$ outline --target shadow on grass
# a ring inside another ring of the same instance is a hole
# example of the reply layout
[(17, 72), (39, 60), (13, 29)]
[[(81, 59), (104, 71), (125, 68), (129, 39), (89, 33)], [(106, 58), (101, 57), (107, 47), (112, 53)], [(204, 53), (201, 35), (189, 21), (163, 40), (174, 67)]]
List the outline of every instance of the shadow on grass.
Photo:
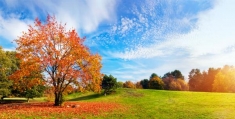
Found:
[(93, 94), (91, 95), (90, 95), (79, 97), (72, 99), (67, 100), (69, 101), (75, 101), (88, 100), (98, 98), (104, 95), (100, 94)]

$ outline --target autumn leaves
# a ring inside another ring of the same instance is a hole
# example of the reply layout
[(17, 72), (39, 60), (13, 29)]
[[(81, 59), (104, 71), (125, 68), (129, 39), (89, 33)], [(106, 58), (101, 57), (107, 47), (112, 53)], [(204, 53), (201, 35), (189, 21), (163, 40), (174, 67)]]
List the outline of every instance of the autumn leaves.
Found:
[[(38, 19), (36, 19), (33, 26), (29, 26), (29, 30), (16, 40), (16, 42), (18, 45), (17, 50), (19, 59), (21, 59), (22, 66), (20, 68), (11, 78), (18, 85), (20, 79), (24, 79), (25, 82), (31, 82), (25, 85), (30, 88), (32, 83), (35, 83), (32, 85), (37, 85), (43, 81), (50, 84), (53, 87), (55, 95), (55, 105), (57, 106), (61, 105), (62, 101), (61, 102), (63, 93), (69, 85), (73, 85), (75, 87), (85, 88), (89, 87), (91, 89), (98, 92), (101, 90), (100, 84), (102, 79), (102, 75), (100, 72), (102, 66), (100, 62), (101, 62), (101, 57), (97, 54), (94, 55), (90, 53), (89, 49), (83, 45), (84, 39), (80, 38), (74, 29), (66, 31), (65, 26), (61, 24), (56, 21), (55, 17), (48, 16), (45, 24)], [(26, 78), (27, 75), (34, 75), (29, 78)]]

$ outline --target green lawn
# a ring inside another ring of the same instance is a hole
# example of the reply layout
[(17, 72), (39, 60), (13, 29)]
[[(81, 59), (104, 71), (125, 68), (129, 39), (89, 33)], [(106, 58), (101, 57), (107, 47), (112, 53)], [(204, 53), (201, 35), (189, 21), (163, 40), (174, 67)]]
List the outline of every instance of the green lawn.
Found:
[(117, 102), (122, 104), (128, 107), (127, 111), (121, 113), (119, 112), (115, 112), (107, 115), (108, 117), (113, 118), (145, 118), (168, 119), (233, 119), (235, 116), (235, 94), (231, 93), (217, 93), (195, 92), (169, 91), (159, 90), (129, 89), (119, 89), (116, 94), (105, 96), (90, 93), (86, 94), (70, 95), (66, 98), (71, 101), (92, 101), (113, 102)]
[[(69, 95), (64, 98), (69, 102), (92, 102), (113, 103), (117, 103), (122, 105), (125, 107), (124, 111), (115, 111), (107, 113), (103, 115), (96, 115), (84, 114), (83, 117), (90, 118), (115, 118), (134, 119), (138, 118), (143, 119), (153, 119), (151, 118), (160, 119), (234, 119), (235, 115), (235, 94), (231, 93), (216, 93), (194, 92), (167, 91), (161, 90), (127, 89), (118, 89), (116, 93), (111, 95), (104, 96), (100, 94), (95, 94), (90, 92), (86, 93), (78, 93)], [(55, 118), (59, 117), (64, 112), (56, 114)], [(77, 117), (74, 115), (70, 117)]]

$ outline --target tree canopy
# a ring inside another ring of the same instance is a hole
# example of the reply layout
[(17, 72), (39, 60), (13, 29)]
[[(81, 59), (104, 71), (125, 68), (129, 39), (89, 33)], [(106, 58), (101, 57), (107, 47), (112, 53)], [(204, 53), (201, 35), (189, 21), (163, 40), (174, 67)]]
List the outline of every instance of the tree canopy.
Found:
[(11, 82), (8, 79), (8, 77), (11, 72), (11, 67), (12, 63), (8, 56), (7, 56), (5, 52), (2, 48), (1, 46), (0, 48), (0, 96), (6, 96), (10, 94), (11, 92), (9, 88), (11, 86)]
[[(101, 89), (100, 85), (102, 80), (102, 76), (100, 72), (101, 66), (101, 57), (97, 54), (92, 54), (87, 47), (83, 44), (86, 38), (80, 38), (77, 33), (75, 29), (70, 30), (66, 30), (64, 25), (58, 23), (54, 17), (48, 15), (46, 22), (42, 22), (38, 19), (36, 19), (33, 26), (29, 26), (28, 31), (23, 33), (16, 41), (18, 48), (17, 46), (18, 57), (21, 59), (22, 63), (26, 65), (25, 67), (36, 67), (31, 69), (30, 71), (39, 70), (46, 74), (43, 78), (46, 82), (52, 85), (53, 87), (55, 98), (54, 105), (58, 106), (62, 104), (62, 99), (63, 93), (69, 85), (78, 86), (86, 88), (89, 87), (94, 91), (99, 92)], [(22, 71), (24, 70), (23, 67), (21, 67)]]
[(108, 75), (104, 75), (102, 83), (102, 87), (104, 90), (104, 94), (106, 94), (104, 95), (109, 94), (114, 91), (117, 87), (117, 79), (115, 78), (111, 75), (107, 76)]
[(153, 73), (150, 77), (149, 84), (149, 88), (152, 89), (164, 89), (164, 83), (161, 79), (157, 74)]

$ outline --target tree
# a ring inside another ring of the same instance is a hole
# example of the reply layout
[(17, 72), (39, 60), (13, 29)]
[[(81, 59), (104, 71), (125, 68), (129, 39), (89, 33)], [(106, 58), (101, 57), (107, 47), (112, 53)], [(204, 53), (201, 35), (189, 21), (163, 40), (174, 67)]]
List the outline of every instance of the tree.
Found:
[(152, 73), (150, 77), (150, 79), (157, 77), (159, 76), (155, 73)]
[(149, 80), (148, 79), (144, 79), (140, 81), (141, 86), (142, 84), (143, 89), (148, 89), (149, 87)]
[(167, 90), (188, 90), (188, 84), (185, 82), (184, 77), (180, 71), (178, 70), (174, 70), (174, 71), (166, 73), (163, 77), (162, 80), (164, 83), (164, 89)]
[(134, 83), (130, 81), (126, 81), (123, 85), (124, 88), (136, 88)]
[(118, 83), (117, 81), (117, 88), (123, 88), (123, 82), (119, 81)]
[(191, 91), (201, 91), (202, 84), (203, 80), (203, 75), (200, 71), (199, 69), (192, 69), (189, 74), (189, 82), (188, 83), (190, 92)]
[(18, 59), (16, 55), (17, 55), (16, 51), (6, 51), (6, 55), (11, 61), (10, 71), (9, 71), (8, 75), (10, 75), (15, 72), (15, 71), (19, 69), (20, 63), (20, 59)]
[(184, 80), (184, 76), (182, 75), (181, 71), (177, 70), (175, 70), (172, 72), (171, 73), (174, 77), (176, 79), (180, 79)]
[(175, 80), (175, 77), (169, 72), (167, 73), (163, 76), (162, 80), (164, 83), (164, 89), (166, 90), (170, 90), (170, 83)]
[(164, 83), (161, 79), (157, 74), (153, 73), (150, 77), (149, 84), (149, 88), (152, 89), (164, 89)]
[(28, 102), (29, 102), (30, 97), (32, 99), (36, 97), (42, 97), (46, 88), (44, 85), (38, 85), (36, 86), (31, 87), (33, 88), (28, 89), (23, 92), (17, 92), (18, 96), (26, 97)]
[(194, 91), (198, 91), (211, 92), (213, 89), (213, 83), (215, 79), (215, 77), (221, 69), (220, 68), (214, 69), (216, 68), (209, 68), (207, 72), (205, 71), (204, 71), (201, 73), (199, 69), (192, 69), (189, 74), (189, 83), (188, 81), (189, 86), (189, 90)]
[(181, 71), (177, 70), (174, 70), (174, 71), (166, 73), (163, 77), (163, 78), (168, 77), (172, 77), (176, 79), (180, 78), (180, 79), (184, 80), (184, 76), (182, 75)]
[(183, 80), (179, 78), (180, 79), (172, 80), (169, 85), (169, 90), (176, 90), (181, 91), (185, 91), (189, 90), (188, 84)]
[(223, 69), (216, 74), (215, 79), (213, 85), (213, 91), (218, 92), (235, 92), (235, 86), (234, 88), (235, 82), (235, 68), (231, 66), (224, 66)]
[(39, 97), (42, 96), (43, 92), (44, 92), (45, 86), (44, 87), (45, 82), (43, 79), (42, 71), (40, 69), (39, 65), (29, 61), (30, 62), (21, 62), (19, 69), (13, 73), (13, 74), (9, 76), (9, 78), (13, 83), (12, 87), (13, 87), (12, 91), (14, 95), (18, 96), (27, 97), (29, 102), (29, 98)]
[(213, 88), (213, 83), (215, 79), (215, 77), (221, 69), (219, 68), (215, 69), (217, 68), (209, 68), (207, 72), (208, 73), (203, 73), (203, 77), (204, 79), (202, 83), (202, 91), (208, 92), (212, 92)]
[(11, 93), (10, 89), (11, 83), (8, 79), (8, 75), (10, 74), (11, 63), (12, 64), (10, 59), (8, 58), (6, 54), (2, 49), (2, 47), (0, 47), (0, 96), (2, 96), (2, 98), (10, 94)]
[(104, 90), (104, 94), (106, 94), (104, 95), (109, 94), (114, 91), (117, 87), (117, 79), (115, 78), (111, 75), (107, 76), (108, 75), (104, 75), (102, 82), (102, 87)]
[(143, 88), (140, 82), (136, 82), (135, 85), (136, 88), (139, 89), (143, 89)]
[(66, 30), (64, 25), (58, 23), (55, 18), (48, 15), (46, 22), (42, 23), (39, 19), (35, 19), (34, 26), (29, 26), (28, 32), (24, 32), (22, 36), (17, 39), (16, 42), (18, 45), (17, 50), (18, 56), (26, 65), (32, 63), (32, 65), (38, 66), (39, 70), (46, 74), (44, 78), (46, 82), (54, 86), (53, 90), (55, 98), (54, 103), (55, 106), (60, 106), (63, 101), (63, 93), (69, 85), (86, 87), (91, 89), (96, 92), (101, 92), (101, 86), (102, 76), (100, 72), (101, 66), (101, 57), (97, 54), (91, 54), (88, 48), (83, 45), (85, 38), (80, 38), (74, 29), (70, 30)]

